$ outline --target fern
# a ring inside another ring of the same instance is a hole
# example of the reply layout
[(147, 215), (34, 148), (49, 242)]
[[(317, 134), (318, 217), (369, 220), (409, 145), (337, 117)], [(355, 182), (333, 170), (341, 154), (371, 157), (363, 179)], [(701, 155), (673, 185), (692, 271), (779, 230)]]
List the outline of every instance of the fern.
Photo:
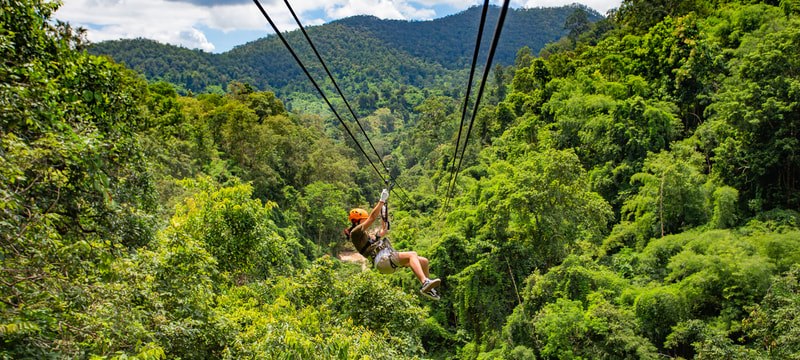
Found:
[(19, 321), (14, 323), (6, 324), (0, 324), (0, 334), (7, 337), (22, 334), (39, 331), (40, 327), (36, 324), (32, 322), (26, 321)]

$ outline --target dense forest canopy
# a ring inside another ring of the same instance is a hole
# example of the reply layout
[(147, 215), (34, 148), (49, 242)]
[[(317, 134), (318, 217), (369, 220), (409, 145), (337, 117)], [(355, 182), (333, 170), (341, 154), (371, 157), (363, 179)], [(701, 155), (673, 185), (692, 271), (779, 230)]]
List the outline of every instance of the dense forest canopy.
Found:
[[(798, 187), (800, 140), (800, 4), (794, 2), (648, 2), (626, 0), (605, 19), (594, 19), (581, 7), (572, 7), (560, 26), (564, 36), (539, 50), (516, 49), (513, 62), (493, 64), (487, 93), (477, 110), (464, 156), (452, 197), (448, 193), (465, 89), (404, 81), (408, 69), (374, 76), (358, 66), (335, 71), (343, 83), (367, 86), (350, 100), (368, 137), (399, 186), (390, 198), (393, 244), (399, 250), (414, 250), (430, 259), (431, 273), (443, 279), (438, 303), (418, 295), (419, 282), (409, 270), (385, 276), (335, 258), (350, 246), (342, 234), (349, 208), (374, 206), (384, 183), (357, 147), (367, 139), (348, 137), (343, 127), (294, 74), (295, 66), (270, 70), (289, 84), (282, 96), (243, 72), (204, 83), (225, 90), (194, 95), (164, 73), (153, 75), (90, 54), (83, 31), (50, 18), (59, 4), (41, 0), (2, 0), (0, 18), (0, 357), (10, 359), (84, 358), (89, 359), (351, 359), (800, 359), (800, 195)], [(151, 43), (140, 51), (173, 52), (175, 73), (214, 62), (213, 56)], [(420, 70), (456, 69), (451, 84), (462, 83), (464, 54), (442, 55), (454, 62), (418, 62)], [(367, 24), (376, 19), (354, 18), (328, 25)], [(370, 40), (378, 45), (393, 41), (388, 33)], [(424, 52), (408, 41), (404, 53)], [(332, 68), (347, 61), (330, 54)], [(331, 45), (323, 33), (311, 33), (323, 44)], [(369, 52), (390, 58), (400, 52)]]

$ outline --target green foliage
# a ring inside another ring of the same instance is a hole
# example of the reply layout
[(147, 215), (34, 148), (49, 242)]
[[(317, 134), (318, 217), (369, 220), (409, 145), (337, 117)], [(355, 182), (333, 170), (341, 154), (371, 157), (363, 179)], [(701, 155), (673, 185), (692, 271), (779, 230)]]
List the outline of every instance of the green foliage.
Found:
[(562, 359), (608, 358), (623, 359), (658, 359), (655, 349), (650, 342), (635, 333), (636, 325), (634, 316), (628, 311), (619, 308), (604, 300), (602, 296), (592, 297), (589, 306), (585, 308), (580, 302), (563, 299), (558, 299), (555, 303), (549, 304), (536, 314), (533, 323), (534, 335), (539, 345), (538, 349), (542, 357)]
[(489, 169), (490, 177), (480, 182), (468, 197), (479, 201), (478, 220), (482, 225), (478, 234), (483, 238), (497, 240), (507, 239), (521, 242), (526, 246), (536, 246), (537, 261), (543, 264), (552, 264), (561, 260), (572, 247), (583, 242), (597, 242), (604, 231), (611, 214), (607, 203), (596, 194), (589, 191), (586, 175), (574, 154), (567, 151), (547, 151), (542, 153), (532, 152), (520, 158), (514, 166), (506, 162), (495, 162)]
[[(638, 272), (656, 283), (672, 283), (670, 291), (679, 291), (680, 296), (675, 299), (678, 303), (685, 301), (689, 317), (702, 319), (717, 318), (726, 326), (737, 327), (736, 322), (741, 320), (744, 314), (744, 307), (760, 298), (767, 290), (770, 278), (775, 272), (774, 260), (756, 251), (761, 236), (751, 237), (725, 230), (714, 230), (705, 232), (697, 232), (665, 237), (649, 244), (640, 255)], [(683, 319), (680, 311), (672, 322)], [(665, 332), (658, 337), (663, 338)], [(778, 254), (776, 259), (782, 258)]]
[(766, 201), (771, 204), (795, 207), (798, 202), (795, 175), (798, 165), (795, 153), (798, 144), (794, 129), (798, 127), (797, 106), (797, 90), (800, 86), (799, 76), (793, 69), (798, 65), (798, 47), (800, 35), (795, 22), (783, 29), (764, 35), (743, 37), (738, 61), (730, 63), (730, 71), (734, 74), (724, 82), (717, 96), (719, 100), (708, 108), (714, 121), (708, 124), (716, 136), (714, 173), (740, 191), (743, 200), (748, 202), (752, 211), (762, 210), (760, 204)]
[(545, 274), (533, 273), (526, 279), (523, 294), (525, 301), (525, 312), (531, 314), (537, 312), (548, 303), (552, 303), (555, 299), (562, 298), (580, 302), (586, 308), (589, 304), (589, 297), (593, 294), (604, 294), (611, 299), (619, 295), (626, 289), (627, 285), (623, 279), (606, 267), (598, 265), (587, 257), (569, 256), (560, 265), (552, 268)]
[(414, 109), (420, 116), (414, 131), (414, 138), (415, 154), (417, 158), (423, 158), (432, 151), (444, 140), (452, 137), (454, 130), (453, 126), (456, 124), (456, 104), (454, 100), (446, 97), (439, 97), (437, 98), (427, 99), (423, 104)]
[(676, 110), (672, 104), (643, 98), (633, 93), (634, 87), (641, 79), (630, 77), (627, 83), (621, 84), (607, 80), (598, 74), (590, 76), (581, 75), (578, 82), (553, 80), (550, 85), (555, 90), (550, 97), (542, 106), (543, 113), (548, 122), (553, 122), (551, 129), (555, 132), (552, 145), (562, 148), (573, 148), (580, 144), (588, 144), (591, 152), (581, 153), (589, 164), (610, 161), (620, 162), (643, 158), (648, 151), (654, 152), (666, 148), (668, 144), (677, 138), (682, 126), (674, 114)]
[(471, 265), (454, 276), (455, 283), (453, 287), (455, 300), (456, 313), (463, 327), (473, 334), (475, 340), (480, 343), (488, 331), (499, 330), (504, 319), (511, 313), (518, 302), (518, 295), (515, 296), (515, 286), (509, 277), (513, 274), (510, 268), (504, 272), (500, 265), (505, 259), (497, 255), (483, 259)]
[(564, 358), (586, 357), (590, 358), (603, 357), (605, 353), (624, 358), (635, 355), (649, 358), (654, 349), (646, 339), (635, 333), (636, 323), (632, 310), (613, 305), (611, 301), (626, 291), (630, 285), (623, 279), (609, 269), (599, 265), (586, 257), (570, 256), (560, 265), (543, 274), (535, 272), (525, 281), (525, 288), (522, 295), (523, 301), (508, 318), (503, 330), (503, 336), (510, 344), (509, 348), (523, 347), (533, 349), (541, 356)]
[(665, 341), (673, 326), (677, 325), (681, 321), (687, 316), (687, 309), (681, 293), (672, 288), (655, 288), (643, 292), (637, 297), (634, 305), (634, 309), (636, 316), (640, 321), (642, 325), (640, 329), (641, 333), (647, 337), (651, 342), (661, 349)]
[[(709, 211), (706, 207), (706, 200), (710, 195), (705, 185), (706, 178), (699, 169), (701, 157), (690, 148), (683, 147), (671, 152), (662, 152), (658, 154), (650, 154), (644, 164), (644, 172), (633, 175), (630, 181), (642, 183), (635, 196), (626, 202), (622, 209), (623, 216), (634, 222), (640, 222), (639, 228), (649, 228), (647, 232), (636, 237), (646, 241), (650, 238), (678, 232), (689, 226), (697, 226), (709, 221)], [(624, 245), (641, 247), (647, 243), (626, 243)]]
[(791, 269), (774, 280), (763, 300), (751, 307), (749, 317), (743, 321), (743, 327), (748, 337), (754, 340), (764, 358), (781, 358), (792, 359), (800, 357), (800, 326), (798, 326), (798, 311), (800, 311), (800, 265), (795, 264)]
[[(318, 243), (324, 241), (325, 244), (336, 244), (333, 255), (338, 254), (338, 250), (344, 245), (346, 238), (340, 235), (342, 219), (346, 219), (348, 215), (348, 211), (342, 205), (345, 201), (344, 192), (339, 189), (333, 184), (328, 184), (320, 182), (315, 182), (304, 188), (305, 194), (298, 198), (295, 203), (295, 207), (300, 208), (301, 226), (306, 229), (316, 229), (317, 239)], [(308, 226), (301, 225), (304, 220)], [(313, 238), (314, 233), (308, 234)]]
[(260, 200), (252, 200), (252, 186), (234, 183), (230, 186), (217, 189), (209, 178), (201, 178), (196, 181), (188, 180), (184, 183), (194, 193), (182, 206), (178, 206), (171, 223), (177, 230), (200, 242), (216, 260), (221, 271), (226, 272), (235, 278), (237, 282), (245, 282), (249, 279), (259, 279), (278, 273), (283, 273), (294, 266), (302, 265), (297, 245), (277, 235), (275, 223), (270, 220), (270, 210), (276, 205), (272, 203), (262, 204)]
[(669, 273), (667, 267), (671, 258), (681, 252), (687, 244), (695, 238), (695, 232), (687, 232), (682, 234), (670, 235), (651, 241), (639, 254), (639, 265), (637, 273), (647, 276), (650, 280), (663, 281)]
[(737, 213), (736, 204), (738, 200), (738, 191), (735, 189), (728, 186), (724, 186), (715, 190), (712, 196), (714, 205), (713, 212), (713, 216), (711, 220), (711, 226), (715, 228), (724, 229), (736, 224), (737, 218)]
[(727, 321), (741, 319), (744, 306), (753, 302), (764, 294), (769, 285), (769, 279), (775, 268), (765, 257), (754, 253), (751, 245), (744, 242), (720, 241), (714, 238), (720, 236), (731, 236), (724, 233), (710, 232), (706, 236), (687, 244), (683, 251), (672, 258), (668, 267), (671, 272), (665, 281), (678, 283), (688, 302), (694, 316), (701, 317), (720, 315)]
[(579, 8), (571, 13), (567, 18), (565, 22), (564, 28), (569, 30), (568, 38), (572, 39), (573, 41), (577, 41), (577, 39), (582, 33), (587, 31), (589, 27), (589, 22), (588, 15), (583, 9)]
[(761, 254), (771, 259), (776, 266), (777, 270), (782, 273), (789, 270), (793, 264), (800, 264), (800, 237), (797, 231), (777, 232), (768, 231), (764, 232), (759, 231), (750, 236), (752, 240)]
[[(348, 247), (340, 232), (351, 207), (370, 208), (383, 185), (355, 143), (313, 94), (303, 92), (307, 84), (273, 37), (216, 56), (151, 44), (165, 57), (150, 60), (157, 68), (171, 61), (172, 73), (148, 74), (150, 85), (108, 59), (86, 56), (82, 30), (49, 20), (56, 6), (33, 0), (5, 1), (0, 18), (0, 358), (181, 359), (266, 358), (654, 359), (659, 356), (692, 359), (797, 358), (797, 263), (800, 262), (799, 214), (795, 210), (798, 24), (792, 4), (658, 3), (625, 2), (611, 17), (590, 25), (581, 13), (585, 8), (518, 10), (509, 15), (502, 51), (512, 66), (493, 65), (494, 79), (475, 117), (475, 135), (469, 141), (452, 200), (444, 198), (442, 186), (449, 180), (469, 42), (459, 40), (474, 24), (465, 25), (465, 14), (421, 24), (357, 17), (310, 29), (349, 94), (357, 95), (356, 109), (376, 151), (402, 188), (391, 197), (395, 246), (430, 258), (432, 276), (442, 277), (440, 302), (420, 302), (414, 275), (384, 276), (326, 258)], [(538, 27), (574, 31), (535, 56), (531, 48), (515, 42), (531, 26), (515, 26), (537, 12), (553, 15)], [(242, 81), (221, 81), (222, 73), (231, 69)], [(123, 50), (140, 59), (147, 46)], [(201, 89), (210, 93), (186, 98), (187, 89)], [(467, 30), (442, 42), (454, 27)], [(141, 39), (98, 46), (142, 44)], [(255, 51), (273, 54), (269, 65)]]
[(224, 358), (282, 359), (339, 359), (368, 357), (373, 358), (401, 358), (397, 352), (393, 351), (385, 339), (373, 332), (355, 325), (351, 319), (342, 319), (329, 310), (308, 307), (300, 308), (285, 299), (278, 299), (271, 303), (264, 303), (258, 300), (259, 294), (247, 288), (241, 288), (227, 298), (222, 299), (222, 311), (228, 314), (224, 325), (228, 331), (235, 332), (231, 346), (225, 349), (223, 353)]
[[(758, 358), (757, 352), (735, 343), (724, 331), (707, 326), (702, 321), (696, 320), (680, 323), (675, 329), (675, 333), (672, 334), (669, 341), (673, 349), (680, 354), (696, 359), (747, 359)], [(680, 348), (676, 346), (676, 342), (682, 342), (684, 345)], [(690, 343), (693, 349), (687, 350), (686, 344)]]
[(372, 272), (354, 273), (347, 271), (331, 260), (323, 259), (295, 278), (278, 278), (273, 281), (256, 283), (235, 289), (219, 299), (219, 316), (217, 326), (230, 337), (222, 354), (224, 358), (251, 357), (261, 359), (297, 359), (314, 358), (325, 359), (358, 358), (405, 359), (422, 353), (417, 330), (425, 312), (416, 304), (416, 299), (389, 286), (385, 278)]
[(140, 120), (139, 106), (146, 86), (128, 71), (106, 59), (92, 57), (74, 50), (85, 47), (81, 33), (62, 23), (53, 24), (48, 21), (58, 5), (36, 1), (5, 1), (0, 10), (0, 115), (0, 169), (0, 256), (3, 260), (0, 290), (2, 301), (2, 357), (9, 358), (81, 357), (90, 354), (110, 354), (131, 347), (122, 338), (139, 330), (124, 328), (128, 315), (113, 306), (125, 302), (125, 289), (109, 284), (115, 259), (148, 244), (153, 237), (155, 202), (145, 160), (133, 132)]
[(706, 15), (711, 11), (712, 4), (701, 1), (686, 1), (678, 3), (666, 1), (654, 1), (624, 0), (615, 15), (619, 21), (631, 28), (634, 31), (646, 31), (661, 21), (662, 19), (672, 17), (680, 17), (692, 12), (694, 12), (701, 16)]
[(106, 301), (93, 316), (102, 319), (102, 313), (116, 314), (115, 326), (109, 326), (109, 322), (94, 324), (96, 333), (104, 336), (94, 339), (98, 344), (122, 342), (118, 347), (144, 352), (148, 351), (150, 345), (157, 345), (167, 356), (194, 359), (206, 358), (211, 344), (215, 342), (215, 334), (210, 324), (214, 317), (214, 298), (221, 284), (215, 283), (219, 276), (218, 263), (201, 242), (189, 236), (179, 228), (170, 226), (160, 231), (154, 242), (152, 250), (145, 249), (129, 257), (119, 259), (112, 265), (115, 281), (111, 284), (123, 295), (116, 301)]

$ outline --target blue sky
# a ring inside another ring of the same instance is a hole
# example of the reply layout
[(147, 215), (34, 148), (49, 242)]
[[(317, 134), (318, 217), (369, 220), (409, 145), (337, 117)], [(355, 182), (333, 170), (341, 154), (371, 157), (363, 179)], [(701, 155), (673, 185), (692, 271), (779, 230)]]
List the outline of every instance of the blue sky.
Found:
[[(88, 39), (93, 42), (139, 37), (151, 39), (170, 44), (217, 53), (226, 52), (234, 47), (268, 35), (273, 32), (252, 0), (62, 0), (63, 4), (55, 15), (57, 19), (88, 29)], [(430, 20), (460, 12), (470, 7), (483, 4), (482, 0), (434, 0), (420, 1), (398, 0), (288, 0), (304, 26), (318, 25), (354, 15), (373, 15), (383, 19)], [(293, 30), (297, 27), (283, 0), (258, 0), (283, 32)], [(512, 8), (528, 8), (562, 6), (572, 3), (576, 0), (511, 0)], [(621, 0), (583, 0), (578, 1), (602, 13), (619, 6)], [(502, 1), (492, 0), (491, 4), (500, 5)]]

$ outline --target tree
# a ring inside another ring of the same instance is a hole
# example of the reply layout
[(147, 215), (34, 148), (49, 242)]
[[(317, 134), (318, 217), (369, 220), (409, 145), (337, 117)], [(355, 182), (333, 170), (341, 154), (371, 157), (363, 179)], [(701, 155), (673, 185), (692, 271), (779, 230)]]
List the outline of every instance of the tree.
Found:
[(741, 321), (746, 313), (745, 307), (763, 297), (769, 286), (771, 276), (775, 273), (775, 265), (765, 256), (756, 252), (746, 239), (739, 238), (727, 231), (717, 230), (704, 233), (688, 243), (682, 250), (670, 259), (667, 268), (669, 272), (665, 282), (676, 283), (685, 297), (692, 316), (703, 319), (719, 317), (718, 321), (731, 322)]
[(514, 65), (518, 70), (529, 67), (534, 59), (532, 54), (532, 50), (526, 46), (517, 51)]
[(267, 117), (272, 116), (283, 115), (286, 113), (283, 102), (275, 97), (274, 93), (266, 91), (264, 92), (255, 92), (248, 94), (246, 100), (244, 101), (250, 109), (254, 111), (260, 122), (263, 122)]
[(774, 279), (765, 297), (758, 303), (749, 308), (750, 316), (742, 322), (748, 338), (754, 341), (754, 345), (759, 351), (761, 356), (768, 358), (800, 358), (800, 328), (797, 315), (800, 314), (800, 265), (794, 265), (791, 270)]
[(443, 97), (428, 99), (421, 105), (413, 109), (421, 114), (417, 124), (415, 131), (421, 138), (429, 137), (435, 141), (442, 139), (447, 139), (453, 133), (452, 125), (446, 125), (453, 122), (447, 120), (452, 119), (456, 109), (454, 101), (451, 99)]
[(548, 267), (559, 262), (568, 253), (570, 248), (581, 242), (598, 242), (611, 216), (610, 206), (598, 195), (590, 191), (586, 175), (574, 153), (567, 151), (548, 150), (542, 153), (531, 152), (518, 159), (514, 166), (505, 162), (495, 162), (490, 168), (491, 178), (483, 181), (477, 193), (469, 196), (483, 199), (479, 206), (480, 220), (483, 224), (479, 234), (500, 241), (507, 239), (520, 242), (535, 247), (543, 266)]
[(693, 12), (701, 16), (707, 15), (710, 11), (710, 5), (705, 2), (695, 0), (687, 1), (675, 1), (661, 0), (655, 1), (633, 0), (624, 0), (615, 14), (616, 18), (622, 23), (630, 27), (633, 32), (641, 32), (646, 31), (665, 18), (669, 17), (676, 18), (687, 14)]
[[(3, 270), (0, 274), (0, 296), (3, 300), (0, 323), (4, 357), (17, 358), (78, 357), (87, 354), (109, 354), (132, 345), (118, 340), (137, 331), (125, 329), (125, 322), (101, 334), (93, 331), (98, 324), (116, 322), (125, 312), (97, 310), (102, 306), (125, 298), (125, 290), (108, 283), (114, 276), (111, 266), (116, 259), (151, 243), (154, 231), (156, 199), (145, 159), (134, 133), (141, 123), (140, 105), (147, 86), (129, 71), (105, 58), (97, 58), (75, 50), (86, 46), (81, 33), (62, 23), (51, 24), (50, 19), (58, 4), (33, 0), (3, 2), (0, 15), (0, 114), (0, 223), (0, 255), (3, 259)], [(144, 345), (129, 349), (135, 356)]]
[(493, 72), (495, 85), (497, 86), (497, 91), (496, 96), (497, 102), (502, 101), (506, 96), (507, 91), (506, 87), (505, 72), (505, 68), (499, 63), (494, 67)]
[(341, 249), (343, 244), (346, 240), (341, 234), (342, 222), (347, 216), (347, 211), (344, 203), (345, 193), (334, 184), (328, 184), (317, 181), (305, 187), (303, 196), (297, 200), (305, 205), (309, 212), (305, 214), (304, 227), (305, 232), (311, 238), (317, 238), (318, 251), (321, 244), (325, 245), (324, 253), (330, 250), (335, 257)]
[(237, 358), (280, 359), (290, 354), (299, 358), (329, 359), (356, 358), (373, 358), (412, 359), (423, 354), (417, 330), (427, 312), (419, 306), (417, 299), (390, 285), (388, 277), (370, 272), (355, 272), (344, 269), (339, 261), (324, 258), (317, 261), (309, 268), (292, 277), (281, 277), (236, 288), (218, 298), (218, 305), (215, 310), (220, 316), (215, 319), (215, 330), (228, 336), (228, 341), (222, 344), (221, 353)]
[(644, 164), (644, 172), (637, 173), (631, 179), (632, 184), (641, 184), (634, 195), (626, 201), (622, 208), (623, 221), (615, 227), (611, 237), (605, 240), (604, 246), (609, 249), (615, 246), (623, 246), (643, 248), (653, 238), (677, 233), (691, 227), (705, 224), (711, 220), (712, 213), (708, 206), (713, 184), (706, 186), (707, 178), (701, 171), (702, 157), (689, 146), (677, 144), (672, 152), (663, 151), (658, 154), (650, 154)]
[(657, 359), (658, 355), (650, 342), (636, 334), (636, 323), (631, 313), (615, 306), (600, 296), (592, 297), (590, 305), (586, 308), (579, 302), (561, 299), (544, 307), (535, 317), (533, 323), (534, 335), (538, 341), (537, 349), (542, 356), (548, 358), (568, 359), (601, 358), (608, 357), (618, 359)]
[(504, 161), (494, 162), (489, 169), (487, 178), (480, 181), (460, 201), (460, 207), (474, 206), (465, 219), (459, 216), (467, 215), (461, 211), (452, 219), (467, 220), (459, 226), (465, 227), (465, 236), (472, 239), (478, 261), (462, 270), (456, 276), (456, 308), (458, 316), (479, 343), (486, 334), (500, 330), (501, 319), (511, 314), (520, 299), (515, 280), (530, 273), (534, 268), (547, 269), (561, 262), (570, 251), (592, 251), (592, 244), (598, 242), (611, 214), (609, 207), (598, 195), (589, 191), (585, 175), (572, 152), (550, 150), (542, 153), (530, 152), (517, 159), (516, 166)]
[(794, 208), (799, 203), (797, 175), (800, 171), (800, 159), (797, 155), (800, 145), (796, 135), (800, 122), (796, 89), (800, 84), (800, 75), (795, 70), (800, 64), (800, 31), (795, 26), (768, 34), (765, 38), (756, 40), (753, 51), (743, 56), (739, 66), (733, 69), (736, 75), (726, 82), (718, 95), (719, 101), (709, 108), (714, 121), (709, 125), (717, 139), (716, 144), (713, 172), (739, 191), (743, 201), (749, 204), (752, 211), (762, 210), (759, 204), (766, 203)]
[(673, 288), (654, 288), (643, 292), (637, 297), (634, 306), (634, 311), (641, 324), (640, 332), (645, 336), (656, 346), (660, 349), (664, 348), (667, 337), (671, 332), (671, 329), (687, 317), (688, 313), (685, 302), (680, 293)]
[(227, 95), (231, 98), (238, 101), (244, 101), (252, 94), (256, 92), (254, 88), (248, 83), (243, 83), (236, 81), (232, 81), (234, 82), (229, 83), (227, 89)]
[(219, 270), (223, 272), (223, 281), (225, 275), (230, 275), (232, 280), (240, 284), (274, 274), (282, 274), (293, 268), (302, 266), (303, 262), (298, 246), (289, 239), (282, 238), (278, 233), (270, 214), (275, 204), (270, 202), (262, 204), (260, 200), (251, 199), (253, 188), (249, 185), (236, 182), (227, 187), (217, 188), (209, 178), (201, 178), (197, 180), (187, 180), (183, 182), (193, 193), (182, 205), (177, 207), (175, 217), (171, 220), (175, 227), (190, 237), (200, 242), (204, 247), (217, 261)]
[(737, 213), (738, 191), (735, 189), (727, 186), (723, 186), (716, 189), (712, 195), (714, 204), (713, 211), (713, 216), (711, 220), (711, 225), (716, 228), (722, 229), (727, 228), (736, 224), (738, 218)]
[(569, 31), (568, 36), (573, 42), (577, 42), (578, 37), (585, 32), (590, 29), (588, 15), (583, 8), (578, 7), (568, 16), (566, 20), (564, 25), (564, 29)]

